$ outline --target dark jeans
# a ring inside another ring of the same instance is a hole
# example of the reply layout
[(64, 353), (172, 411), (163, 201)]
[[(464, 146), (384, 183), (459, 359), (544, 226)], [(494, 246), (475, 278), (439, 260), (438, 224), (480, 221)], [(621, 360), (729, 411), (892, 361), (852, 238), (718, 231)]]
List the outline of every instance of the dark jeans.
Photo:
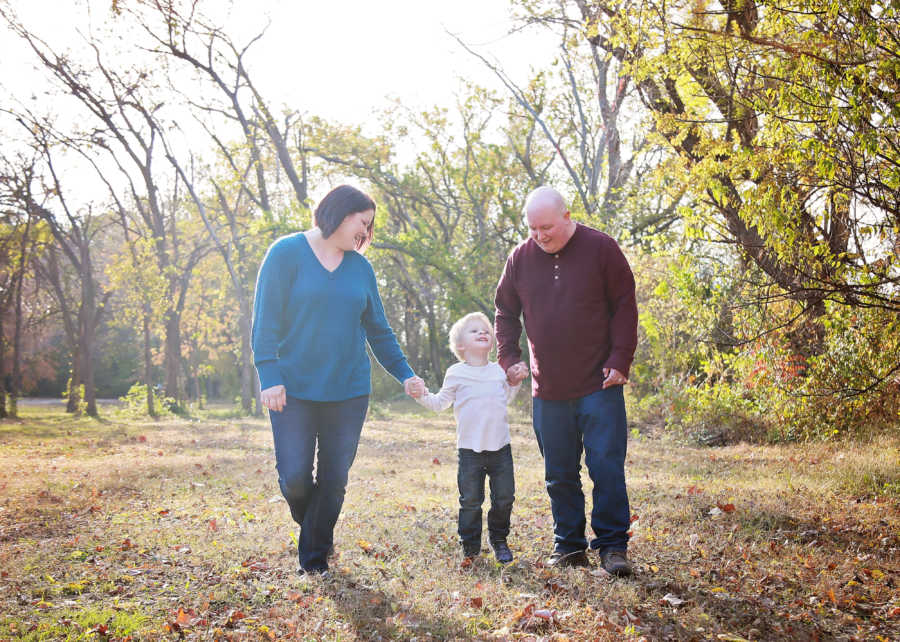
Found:
[(595, 537), (589, 546), (602, 552), (608, 549), (627, 550), (630, 515), (624, 472), (627, 441), (626, 413), (622, 386), (614, 386), (574, 400), (556, 401), (533, 399), (533, 424), (539, 447), (545, 462), (545, 481), (554, 521), (555, 549), (563, 552), (582, 551), (588, 546), (585, 537), (585, 502), (580, 475), (582, 450), (585, 454), (585, 463), (593, 483), (591, 525)]
[(485, 496), (485, 477), (489, 476), (491, 506), (487, 518), (489, 538), (492, 543), (505, 541), (510, 531), (510, 518), (515, 492), (513, 463), (510, 444), (498, 450), (478, 452), (468, 449), (459, 449), (458, 481), (460, 506), (458, 521), (458, 534), (465, 549), (480, 549), (482, 528), (482, 506)]
[[(369, 398), (365, 396), (334, 402), (305, 401), (288, 396), (286, 405), (282, 412), (270, 412), (280, 489), (288, 503), (293, 519), (300, 525), (299, 558), (301, 567), (308, 571), (319, 571), (327, 569), (327, 555), (333, 540), (333, 530), (343, 504), (349, 470), (355, 458)], [(314, 478), (314, 456), (316, 461)]]

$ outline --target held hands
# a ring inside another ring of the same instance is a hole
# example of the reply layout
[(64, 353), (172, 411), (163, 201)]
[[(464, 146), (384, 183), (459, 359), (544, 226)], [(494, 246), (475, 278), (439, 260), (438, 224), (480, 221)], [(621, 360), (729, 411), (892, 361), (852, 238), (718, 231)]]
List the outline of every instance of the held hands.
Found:
[(260, 392), (260, 396), (262, 405), (271, 411), (281, 412), (286, 404), (286, 389), (284, 385), (276, 385), (265, 389)]
[(417, 399), (423, 396), (427, 391), (424, 380), (417, 376), (413, 376), (404, 381), (403, 383), (406, 394), (413, 398)]
[(612, 368), (603, 368), (602, 370), (605, 378), (602, 387), (604, 389), (617, 385), (623, 385), (628, 382), (626, 377), (616, 369)]
[(524, 362), (520, 361), (507, 369), (506, 373), (508, 382), (510, 386), (514, 386), (519, 385), (529, 374), (528, 366)]

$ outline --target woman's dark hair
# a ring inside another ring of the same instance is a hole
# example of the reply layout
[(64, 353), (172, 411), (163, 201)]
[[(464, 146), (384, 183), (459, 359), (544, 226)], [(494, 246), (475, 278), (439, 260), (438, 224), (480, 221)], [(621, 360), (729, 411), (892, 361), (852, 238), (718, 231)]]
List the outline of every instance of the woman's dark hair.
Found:
[[(321, 230), (323, 238), (329, 238), (347, 216), (352, 214), (376, 209), (375, 203), (368, 195), (356, 188), (348, 185), (341, 185), (329, 192), (319, 203), (314, 213), (314, 220), (317, 227)], [(374, 217), (367, 230), (367, 237), (357, 244), (357, 251), (362, 251), (371, 243), (374, 233)]]

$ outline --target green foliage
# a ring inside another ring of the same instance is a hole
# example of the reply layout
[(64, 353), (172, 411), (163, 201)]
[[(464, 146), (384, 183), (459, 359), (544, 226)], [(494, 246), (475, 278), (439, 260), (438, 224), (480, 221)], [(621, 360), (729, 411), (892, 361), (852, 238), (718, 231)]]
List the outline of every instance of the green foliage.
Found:
[(900, 318), (877, 308), (856, 309), (829, 303), (823, 318), (819, 352), (805, 355), (797, 350), (805, 332), (816, 331), (818, 326), (796, 322), (800, 305), (784, 298), (767, 302), (745, 301), (754, 279), (752, 272), (739, 277), (736, 268), (720, 262), (698, 260), (696, 256), (682, 255), (677, 258), (633, 257), (632, 262), (638, 286), (640, 318), (639, 343), (630, 379), (637, 398), (633, 415), (639, 422), (703, 442), (711, 440), (789, 441), (851, 437), (859, 438), (882, 432), (896, 432), (900, 422), (900, 375), (896, 358), (900, 351)]
[(897, 432), (900, 421), (900, 379), (898, 375), (897, 356), (900, 352), (900, 319), (878, 310), (850, 310), (840, 306), (831, 306), (825, 325), (824, 347), (822, 352), (807, 359), (794, 353), (774, 334), (756, 350), (756, 366), (748, 372), (744, 369), (744, 384), (756, 398), (763, 399), (766, 412), (780, 420), (771, 429), (770, 438), (778, 440), (827, 439), (846, 437), (865, 437), (882, 432)]
[[(118, 410), (119, 414), (128, 417), (147, 417), (147, 385), (139, 383), (134, 383), (125, 396), (118, 398), (122, 405)], [(160, 416), (183, 414), (176, 411), (178, 405), (174, 399), (164, 396), (161, 390), (154, 387), (152, 392), (153, 396), (154, 411)]]

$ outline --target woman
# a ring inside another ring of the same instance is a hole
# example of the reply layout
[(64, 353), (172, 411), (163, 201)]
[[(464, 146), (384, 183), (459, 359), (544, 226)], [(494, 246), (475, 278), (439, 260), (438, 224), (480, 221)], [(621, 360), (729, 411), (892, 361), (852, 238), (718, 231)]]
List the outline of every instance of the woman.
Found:
[[(252, 340), (255, 364), (259, 375), (262, 403), (270, 412), (279, 482), (294, 519), (301, 527), (298, 549), (301, 573), (325, 573), (335, 525), (343, 502), (349, 469), (355, 457), (370, 395), (370, 362), (366, 352), (366, 342), (384, 368), (404, 385), (407, 394), (423, 394), (424, 382), (412, 372), (387, 321), (371, 264), (359, 253), (372, 242), (376, 207), (371, 198), (357, 189), (346, 185), (333, 189), (317, 206), (313, 229), (280, 238), (271, 245), (261, 265), (256, 286)], [(318, 445), (315, 480), (312, 469)]]

